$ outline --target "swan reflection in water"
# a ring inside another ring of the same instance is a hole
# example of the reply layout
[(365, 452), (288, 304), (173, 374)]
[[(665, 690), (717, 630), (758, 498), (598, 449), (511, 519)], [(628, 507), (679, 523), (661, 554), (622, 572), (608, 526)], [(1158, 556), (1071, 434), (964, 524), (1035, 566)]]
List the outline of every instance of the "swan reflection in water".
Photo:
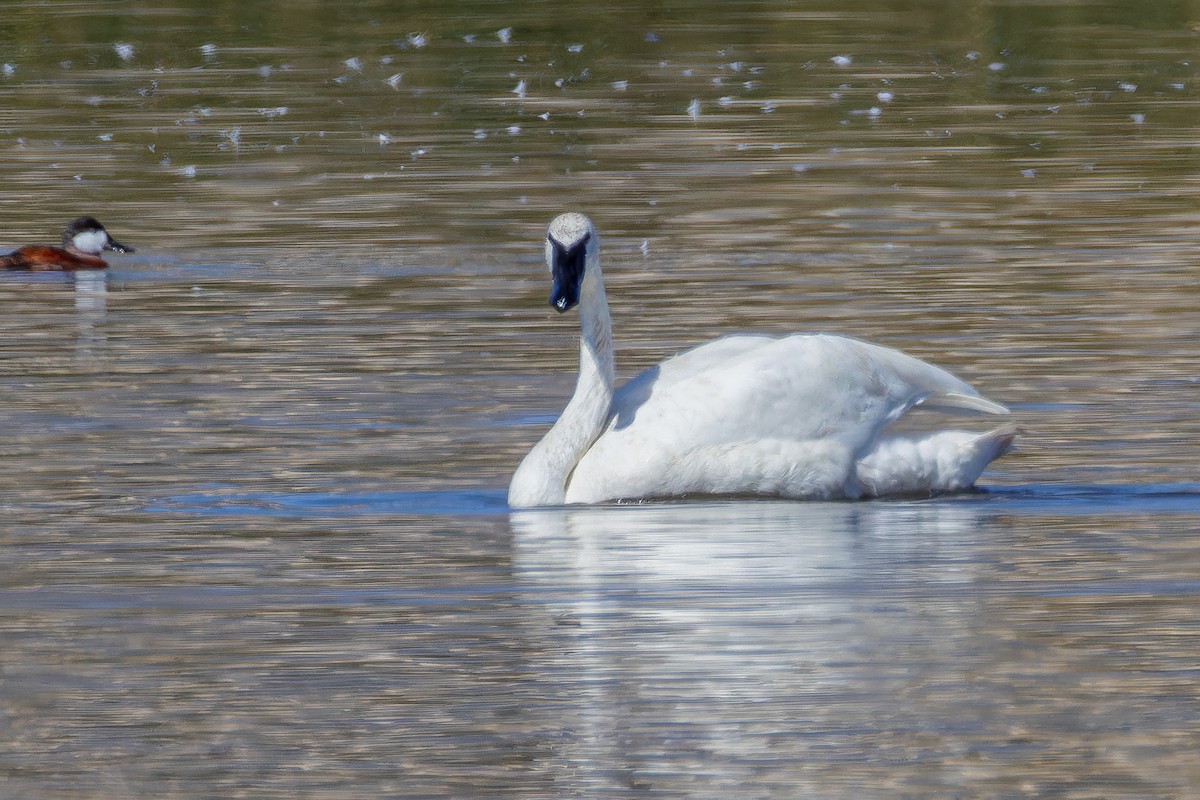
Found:
[[(562, 761), (570, 767), (565, 780), (590, 785), (622, 782), (621, 770), (665, 776), (705, 775), (708, 789), (716, 792), (725, 780), (733, 797), (740, 782), (756, 783), (766, 768), (790, 772), (773, 776), (800, 788), (808, 748), (840, 730), (864, 735), (927, 723), (916, 684), (928, 677), (947, 690), (931, 702), (969, 705), (977, 700), (967, 670), (975, 644), (970, 633), (980, 600), (973, 575), (995, 530), (988, 503), (972, 497), (949, 501), (893, 503), (727, 502), (561, 508), (511, 513), (514, 575), (530, 614), (548, 637), (541, 678), (556, 683), (556, 695), (565, 698)], [(957, 719), (957, 708), (941, 708), (938, 712)]]

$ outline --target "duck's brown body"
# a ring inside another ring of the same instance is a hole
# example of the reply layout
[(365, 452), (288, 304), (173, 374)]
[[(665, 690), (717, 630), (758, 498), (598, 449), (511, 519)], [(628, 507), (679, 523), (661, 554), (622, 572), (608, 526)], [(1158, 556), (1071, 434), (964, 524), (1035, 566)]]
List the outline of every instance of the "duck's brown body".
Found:
[(85, 269), (104, 269), (110, 265), (100, 257), (81, 253), (75, 253), (63, 248), (45, 245), (32, 245), (23, 247), (9, 254), (0, 256), (0, 268), (15, 270), (46, 271), (62, 270), (71, 271)]

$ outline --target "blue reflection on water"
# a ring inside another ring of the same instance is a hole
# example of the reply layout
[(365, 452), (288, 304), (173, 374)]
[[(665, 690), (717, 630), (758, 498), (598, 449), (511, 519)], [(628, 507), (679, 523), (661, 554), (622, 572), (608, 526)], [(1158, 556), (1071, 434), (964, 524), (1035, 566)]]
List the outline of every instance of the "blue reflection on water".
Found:
[(1160, 484), (1107, 485), (1103, 484), (1044, 484), (1025, 487), (1008, 487), (988, 492), (991, 498), (1019, 512), (1073, 514), (1117, 513), (1142, 514), (1200, 514), (1200, 484), (1169, 483)]
[(370, 493), (312, 492), (280, 493), (199, 493), (176, 496), (152, 507), (150, 511), (222, 516), (315, 517), (350, 517), (369, 514), (416, 514), (426, 516), (450, 516), (498, 514), (507, 511), (506, 494), (500, 490), (475, 492), (463, 491), (384, 492)]
[[(504, 489), (474, 491), (414, 491), (351, 493), (338, 492), (252, 493), (200, 492), (175, 496), (152, 507), (151, 511), (209, 515), (304, 517), (350, 517), (369, 514), (414, 514), (430, 516), (493, 515), (508, 511)], [(1042, 484), (1019, 487), (994, 488), (961, 495), (923, 500), (891, 501), (869, 501), (869, 506), (896, 502), (930, 504), (968, 503), (982, 506), (991, 511), (1015, 514), (1200, 514), (1200, 484), (1171, 483), (1130, 485), (1081, 484)], [(658, 503), (646, 505), (660, 508), (672, 504)]]

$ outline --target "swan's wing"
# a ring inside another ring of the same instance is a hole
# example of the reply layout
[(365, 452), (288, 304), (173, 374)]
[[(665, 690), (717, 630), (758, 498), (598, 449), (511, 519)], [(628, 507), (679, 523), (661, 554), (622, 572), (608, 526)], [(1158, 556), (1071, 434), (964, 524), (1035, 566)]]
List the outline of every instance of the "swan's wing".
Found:
[(629, 430), (649, 439), (669, 437), (672, 431), (683, 440), (723, 442), (776, 438), (799, 439), (834, 436), (867, 437), (917, 403), (936, 408), (968, 409), (988, 413), (1007, 413), (1007, 409), (981, 397), (970, 385), (942, 369), (898, 351), (848, 338), (821, 334), (815, 335), (725, 337), (684, 353), (640, 374), (615, 393), (610, 431)]
[(760, 490), (773, 472), (811, 468), (828, 486), (814, 493), (834, 495), (850, 476), (855, 457), (873, 441), (881, 429), (917, 403), (998, 413), (1005, 409), (978, 396), (969, 385), (945, 371), (894, 350), (841, 337), (825, 335), (796, 335), (787, 337), (745, 336), (725, 337), (670, 359), (636, 377), (615, 394), (610, 424), (576, 466), (567, 495), (582, 500), (608, 498), (581, 494), (588, 485), (607, 497), (683, 493), (723, 487), (722, 491), (735, 491), (743, 474)]

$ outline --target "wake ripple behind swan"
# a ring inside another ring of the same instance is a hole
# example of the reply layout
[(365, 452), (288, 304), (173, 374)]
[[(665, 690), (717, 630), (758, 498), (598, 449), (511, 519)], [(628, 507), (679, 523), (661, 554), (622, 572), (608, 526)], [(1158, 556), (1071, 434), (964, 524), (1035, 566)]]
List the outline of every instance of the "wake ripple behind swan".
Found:
[(887, 427), (915, 406), (1006, 415), (1009, 410), (979, 395), (972, 387), (946, 371), (892, 349), (834, 335), (733, 335), (720, 338), (662, 362), (615, 390), (611, 321), (600, 267), (598, 234), (592, 222), (580, 213), (564, 213), (550, 223), (544, 247), (553, 282), (550, 301), (561, 313), (578, 304), (582, 329), (579, 376), (574, 395), (555, 424), (524, 458), (512, 478), (507, 499), (513, 508), (697, 495), (750, 495), (805, 499), (839, 499), (950, 492), (970, 488), (987, 464), (1010, 449), (1017, 431), (1010, 424), (982, 433), (946, 429), (916, 434), (891, 433)]

